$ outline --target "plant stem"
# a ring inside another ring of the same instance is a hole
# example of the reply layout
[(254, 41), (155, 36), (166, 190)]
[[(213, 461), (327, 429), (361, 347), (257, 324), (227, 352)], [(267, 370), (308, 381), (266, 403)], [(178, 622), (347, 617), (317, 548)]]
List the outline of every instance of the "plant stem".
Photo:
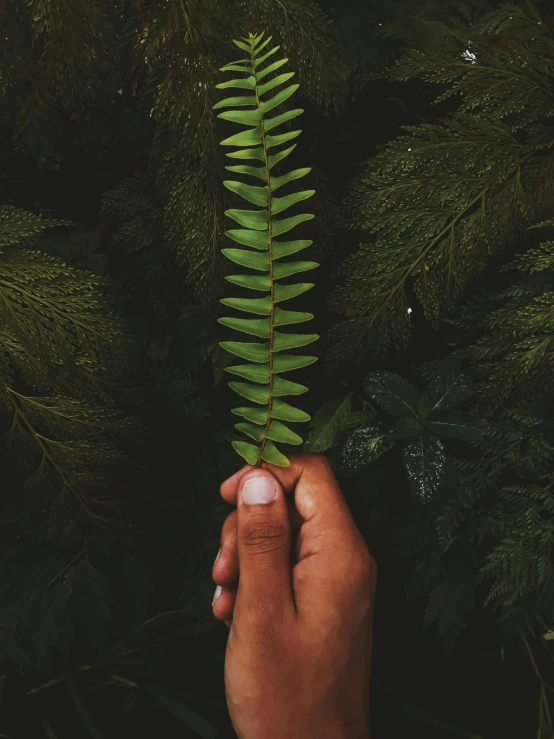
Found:
[[(274, 295), (274, 284), (272, 254), (271, 203), (270, 174), (268, 163), (268, 157), (265, 134), (263, 127), (263, 116), (259, 124), (261, 129), (263, 150), (265, 166), (267, 187), (269, 191), (268, 206), (269, 210), (268, 225), (268, 244), (269, 266), (270, 297), (269, 360), (269, 380), (268, 415), (264, 431), (264, 436), (261, 443), (260, 454), (255, 467), (261, 467), (262, 461), (262, 456), (267, 440), (267, 435), (271, 422), (273, 379), (273, 354), (274, 332), (274, 314), (275, 310)], [(251, 52), (252, 74), (256, 78), (253, 49), (252, 47)], [(255, 92), (257, 104), (259, 108), (261, 104), (258, 93), (258, 87), (256, 81)]]
[(43, 459), (46, 459), (64, 483), (64, 488), (67, 488), (76, 498), (87, 515), (97, 524), (108, 519), (91, 512), (86, 504), (83, 496), (74, 487), (65, 473), (56, 462), (49, 450), (46, 442), (51, 441), (37, 432), (23, 410), (23, 403), (26, 397), (21, 395), (8, 386), (7, 390), (11, 394), (16, 416), (21, 420), (22, 424), (28, 431), (40, 447), (43, 454)]
[(521, 635), (532, 665), (540, 684), (539, 713), (539, 722), (538, 737), (542, 736), (543, 721), (545, 722), (547, 727), (550, 731), (554, 728), (553, 726), (552, 717), (548, 701), (548, 697), (546, 693), (547, 688), (552, 689), (550, 685), (545, 681), (540, 672), (529, 644), (526, 635)]

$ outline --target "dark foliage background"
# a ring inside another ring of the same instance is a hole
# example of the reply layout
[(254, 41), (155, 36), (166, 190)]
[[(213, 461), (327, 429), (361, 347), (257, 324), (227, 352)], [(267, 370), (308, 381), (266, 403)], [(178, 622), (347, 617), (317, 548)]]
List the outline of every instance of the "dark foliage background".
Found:
[(225, 706), (223, 664), (227, 630), (211, 614), (211, 568), (228, 508), (219, 497), (219, 484), (242, 464), (229, 443), (236, 435), (224, 368), (232, 360), (218, 345), (229, 333), (216, 322), (225, 288), (225, 211), (234, 201), (223, 186), (225, 158), (218, 144), (227, 128), (213, 113), (220, 67), (235, 57), (231, 39), (264, 30), (278, 43), (300, 85), (294, 101), (304, 108), (294, 166), (311, 166), (313, 220), (298, 229), (314, 241), (309, 258), (320, 262), (313, 290), (297, 304), (314, 312), (320, 361), (297, 374), (310, 388), (302, 406), (313, 416), (304, 450), (329, 454), (357, 523), (379, 565), (371, 702), (375, 737), (552, 738), (554, 466), (554, 14), (546, 2), (510, 4), (480, 1), (280, 0), (0, 0), (0, 550), (0, 736), (9, 738), (234, 737)]

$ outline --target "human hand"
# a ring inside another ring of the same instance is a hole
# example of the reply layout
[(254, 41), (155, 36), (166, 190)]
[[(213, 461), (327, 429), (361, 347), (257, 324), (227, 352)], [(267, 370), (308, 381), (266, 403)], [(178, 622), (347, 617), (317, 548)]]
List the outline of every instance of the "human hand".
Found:
[[(228, 503), (239, 506), (227, 518), (222, 528), (221, 549), (213, 570), (217, 598), (212, 604), (214, 616), (230, 626), (225, 663), (225, 685), (228, 708), (238, 739), (366, 739), (370, 736), (369, 701), (373, 608), (378, 568), (357, 528), (328, 461), (323, 455), (292, 455), (289, 469), (263, 463), (260, 469), (247, 464), (222, 484), (219, 492)], [(253, 494), (261, 477), (266, 491), (274, 484), (276, 497), (271, 503), (248, 505), (243, 499), (244, 487)]]

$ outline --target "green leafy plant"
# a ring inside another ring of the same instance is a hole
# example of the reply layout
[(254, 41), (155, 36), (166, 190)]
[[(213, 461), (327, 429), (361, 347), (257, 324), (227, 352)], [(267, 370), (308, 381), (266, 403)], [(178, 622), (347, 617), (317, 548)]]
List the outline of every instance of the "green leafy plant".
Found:
[(244, 228), (225, 231), (228, 237), (245, 248), (227, 248), (222, 251), (230, 261), (258, 273), (226, 276), (227, 281), (247, 289), (264, 293), (262, 298), (233, 297), (220, 300), (224, 305), (262, 317), (253, 319), (222, 317), (220, 323), (235, 330), (263, 339), (263, 343), (230, 341), (221, 342), (222, 348), (250, 363), (226, 367), (227, 371), (249, 381), (228, 383), (239, 395), (262, 407), (237, 407), (232, 413), (246, 419), (235, 426), (258, 444), (233, 440), (232, 446), (249, 464), (260, 465), (262, 460), (281, 466), (289, 466), (289, 459), (276, 448), (274, 441), (297, 445), (302, 443), (301, 437), (282, 422), (309, 422), (309, 415), (282, 400), (283, 396), (303, 394), (309, 389), (305, 386), (282, 378), (280, 374), (312, 364), (318, 357), (291, 354), (286, 352), (314, 342), (320, 337), (316, 334), (294, 334), (281, 331), (280, 327), (312, 320), (312, 313), (282, 310), (277, 304), (296, 297), (313, 287), (313, 283), (282, 284), (285, 278), (318, 267), (318, 263), (310, 261), (284, 261), (285, 257), (295, 254), (311, 245), (311, 240), (276, 241), (276, 237), (313, 218), (313, 214), (300, 214), (286, 218), (274, 218), (295, 204), (312, 196), (316, 190), (306, 190), (281, 197), (273, 197), (277, 189), (309, 173), (312, 168), (298, 168), (277, 177), (271, 174), (273, 167), (291, 153), (297, 144), (271, 155), (270, 150), (297, 137), (302, 131), (296, 130), (281, 134), (269, 134), (274, 128), (300, 115), (304, 109), (293, 109), (272, 117), (267, 117), (268, 113), (291, 97), (300, 85), (294, 83), (268, 97), (264, 95), (290, 79), (295, 72), (280, 74), (262, 83), (265, 78), (289, 60), (283, 59), (264, 66), (265, 61), (281, 47), (277, 46), (264, 54), (260, 54), (272, 37), (261, 43), (263, 33), (232, 42), (249, 56), (223, 66), (220, 70), (242, 72), (247, 75), (215, 85), (219, 89), (236, 88), (253, 93), (219, 100), (212, 108), (239, 107), (248, 110), (231, 110), (218, 114), (220, 118), (247, 126), (246, 130), (224, 139), (220, 144), (240, 148), (227, 154), (230, 158), (262, 161), (260, 168), (244, 165), (225, 166), (229, 171), (249, 175), (264, 181), (263, 188), (232, 180), (223, 181), (225, 187), (261, 209), (255, 210), (228, 209), (224, 213)]
[(471, 414), (457, 409), (472, 393), (463, 374), (455, 363), (450, 367), (446, 367), (433, 375), (426, 390), (421, 391), (399, 375), (385, 371), (374, 371), (367, 376), (364, 383), (364, 391), (379, 406), (390, 414), (385, 418), (372, 418), (354, 430), (345, 441), (341, 449), (342, 463), (347, 473), (354, 473), (383, 455), (399, 441), (403, 443), (403, 457), (413, 493), (424, 502), (432, 499), (446, 475), (448, 460), (442, 438), (458, 439), (475, 445), (484, 440), (489, 430), (487, 423)]

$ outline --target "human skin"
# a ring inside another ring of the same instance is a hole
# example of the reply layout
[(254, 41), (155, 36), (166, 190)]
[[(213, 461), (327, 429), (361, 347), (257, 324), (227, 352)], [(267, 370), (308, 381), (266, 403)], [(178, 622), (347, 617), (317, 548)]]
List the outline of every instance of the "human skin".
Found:
[[(355, 524), (327, 458), (322, 455), (291, 455), (288, 469), (264, 463), (261, 468), (246, 465), (220, 485), (220, 496), (237, 509), (230, 513), (222, 528), (221, 549), (212, 571), (218, 597), (212, 603), (214, 616), (230, 626), (225, 659), (225, 688), (230, 717), (239, 739), (368, 739), (370, 735), (369, 700), (373, 612), (377, 573), (376, 564)], [(270, 503), (248, 505), (243, 499), (245, 483), (261, 477), (274, 484), (276, 498)]]

